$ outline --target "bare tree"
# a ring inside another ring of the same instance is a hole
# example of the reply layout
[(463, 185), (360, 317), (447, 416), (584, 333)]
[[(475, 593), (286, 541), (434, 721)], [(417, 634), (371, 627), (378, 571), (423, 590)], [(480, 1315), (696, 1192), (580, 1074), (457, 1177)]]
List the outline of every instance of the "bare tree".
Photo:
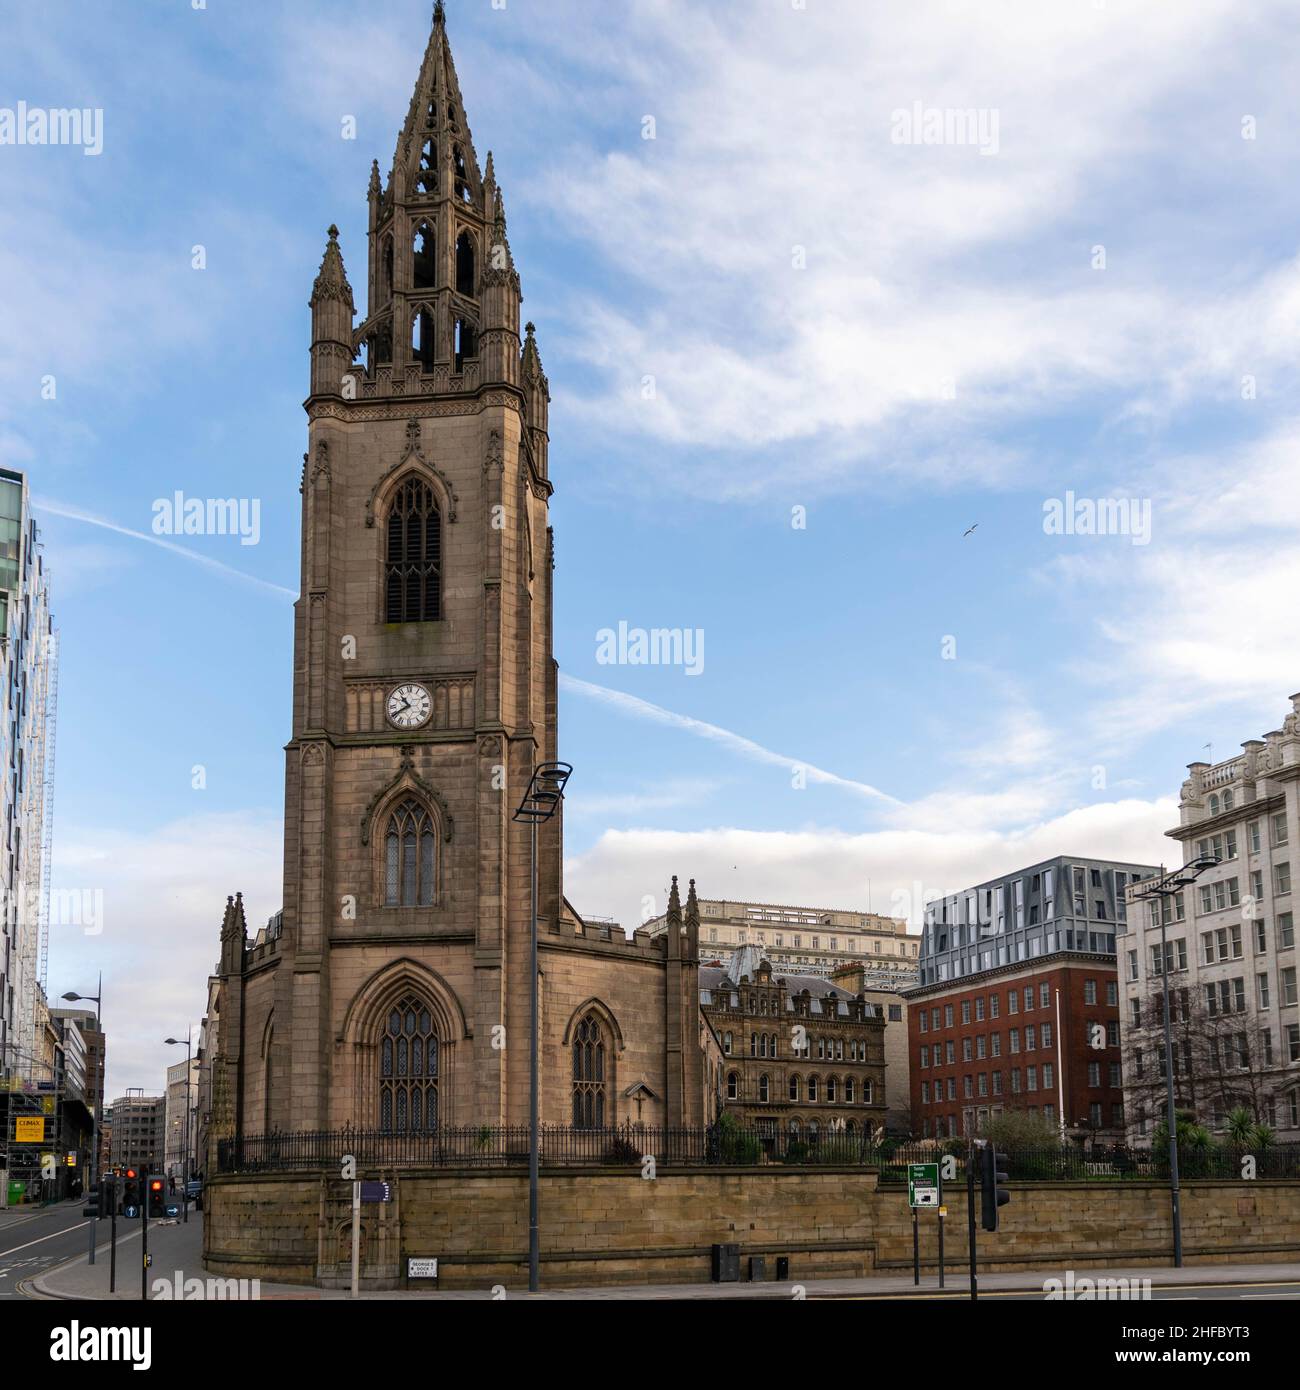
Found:
[[(1279, 1044), (1250, 1009), (1248, 977), (1239, 992), (1230, 980), (1225, 994), (1217, 991), (1213, 1009), (1205, 995), (1186, 986), (1170, 987), (1170, 1023), (1176, 1108), (1192, 1113), (1198, 1122), (1208, 1125), (1237, 1107), (1248, 1109), (1255, 1124), (1273, 1123), (1274, 1107), (1289, 1080), (1275, 1050)], [(1124, 1056), (1124, 1085), (1131, 1120), (1142, 1105), (1148, 1118), (1159, 1123), (1166, 1104), (1163, 992), (1157, 983), (1140, 1003), (1139, 1021), (1126, 1029)]]

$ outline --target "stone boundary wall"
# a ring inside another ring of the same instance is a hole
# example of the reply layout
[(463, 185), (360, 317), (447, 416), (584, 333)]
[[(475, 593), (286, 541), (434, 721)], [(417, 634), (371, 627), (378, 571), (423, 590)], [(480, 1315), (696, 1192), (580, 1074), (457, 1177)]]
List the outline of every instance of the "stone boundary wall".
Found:
[[(911, 1219), (903, 1187), (878, 1187), (875, 1172), (856, 1169), (673, 1169), (647, 1181), (634, 1169), (544, 1170), (540, 1190), (542, 1278), (544, 1287), (709, 1281), (712, 1244), (737, 1243), (747, 1278), (749, 1256), (765, 1256), (771, 1280), (777, 1255), (789, 1256), (792, 1281), (903, 1272), (912, 1268)], [(366, 1172), (393, 1185), (393, 1202), (363, 1208), (362, 1283), (369, 1289), (404, 1288), (407, 1257), (439, 1257), (441, 1288), (527, 1287), (527, 1174), (468, 1170)], [(277, 1282), (346, 1285), (350, 1280), (351, 1216), (349, 1183), (316, 1175), (234, 1175), (211, 1180), (205, 1193), (204, 1264), (215, 1274)], [(979, 1232), (980, 1269), (991, 1271), (1168, 1264), (1172, 1249), (1168, 1186), (1157, 1181), (1008, 1184), (1012, 1197), (996, 1234)], [(1188, 1264), (1285, 1261), (1300, 1257), (1300, 1180), (1247, 1182), (1191, 1181), (1182, 1188), (1184, 1254)], [(967, 1261), (965, 1186), (947, 1191), (946, 1264), (956, 1273)], [(932, 1270), (937, 1262), (937, 1214), (920, 1213), (922, 1264)]]

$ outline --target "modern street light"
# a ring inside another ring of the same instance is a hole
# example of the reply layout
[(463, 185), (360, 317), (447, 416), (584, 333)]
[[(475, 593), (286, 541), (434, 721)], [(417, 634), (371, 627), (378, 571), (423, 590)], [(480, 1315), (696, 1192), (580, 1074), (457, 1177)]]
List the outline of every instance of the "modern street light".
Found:
[(185, 1111), (185, 1152), (183, 1170), (184, 1183), (183, 1194), (183, 1203), (184, 1223), (188, 1223), (190, 1165), (190, 1083), (192, 1066), (191, 1061), (192, 1046), (189, 1033), (184, 1040), (171, 1037), (165, 1040), (166, 1045), (178, 1045), (183, 1041), (187, 1049), (187, 1055), (185, 1079), (186, 1090)]
[(536, 765), (524, 796), (513, 816), (514, 821), (528, 822), (531, 828), (530, 882), (531, 900), (530, 927), (530, 1123), (529, 1162), (529, 1292), (539, 1291), (539, 1233), (538, 1210), (539, 1150), (538, 929), (538, 911), (537, 826), (552, 818), (561, 804), (565, 787), (573, 770), (568, 763), (553, 762)]
[[(98, 1149), (98, 1124), (101, 1101), (102, 1074), (106, 1064), (106, 1045), (101, 1021), (102, 999), (102, 971), (97, 986), (99, 993), (95, 996), (84, 996), (75, 992), (68, 992), (62, 995), (62, 999), (69, 1002), (85, 1001), (94, 1003), (97, 1028), (101, 1039), (100, 1076), (94, 1079), (99, 1083), (95, 1090), (92, 1116), (91, 1154), (87, 1167), (91, 1181), (97, 1193), (94, 1212), (89, 1223), (89, 1241), (88, 1264), (95, 1265), (97, 1223), (99, 1210), (103, 1199), (103, 1190)], [(85, 1190), (88, 1197), (90, 1188)]]
[(1171, 1198), (1171, 1213), (1174, 1248), (1174, 1267), (1181, 1268), (1183, 1264), (1175, 1094), (1173, 1073), (1169, 986), (1169, 965), (1166, 937), (1166, 915), (1163, 909), (1164, 901), (1191, 885), (1202, 873), (1221, 862), (1215, 856), (1199, 856), (1187, 862), (1181, 869), (1166, 873), (1162, 865), (1160, 877), (1139, 889), (1133, 897), (1144, 899), (1158, 899), (1161, 934), (1161, 965), (1165, 1067), (1167, 1094), (1167, 1126), (1169, 1139)]

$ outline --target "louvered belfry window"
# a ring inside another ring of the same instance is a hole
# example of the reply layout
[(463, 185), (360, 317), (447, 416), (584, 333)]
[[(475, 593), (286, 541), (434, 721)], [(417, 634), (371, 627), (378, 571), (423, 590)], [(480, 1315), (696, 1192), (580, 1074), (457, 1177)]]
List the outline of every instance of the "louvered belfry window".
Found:
[(441, 618), (441, 517), (432, 488), (413, 477), (399, 489), (389, 512), (385, 572), (385, 621), (392, 623), (436, 621)]

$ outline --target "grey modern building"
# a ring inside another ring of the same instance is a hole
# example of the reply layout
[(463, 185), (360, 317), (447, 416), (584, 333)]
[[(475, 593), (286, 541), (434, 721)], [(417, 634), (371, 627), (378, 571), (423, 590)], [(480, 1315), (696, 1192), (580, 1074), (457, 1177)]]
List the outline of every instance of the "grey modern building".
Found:
[(921, 987), (953, 982), (980, 972), (1016, 964), (1061, 951), (1114, 955), (1116, 932), (1125, 919), (1127, 886), (1157, 873), (1156, 866), (1105, 860), (1060, 856), (940, 898), (926, 906), (919, 967)]
[(47, 772), (52, 769), (53, 701), (55, 686), (55, 643), (49, 608), (49, 590), (24, 474), (0, 467), (0, 796), (3, 817), (0, 867), (0, 1078), (31, 1081), (39, 1063), (36, 1033), (36, 1005), (42, 970), (42, 932), (45, 926), (44, 869), (48, 828)]

